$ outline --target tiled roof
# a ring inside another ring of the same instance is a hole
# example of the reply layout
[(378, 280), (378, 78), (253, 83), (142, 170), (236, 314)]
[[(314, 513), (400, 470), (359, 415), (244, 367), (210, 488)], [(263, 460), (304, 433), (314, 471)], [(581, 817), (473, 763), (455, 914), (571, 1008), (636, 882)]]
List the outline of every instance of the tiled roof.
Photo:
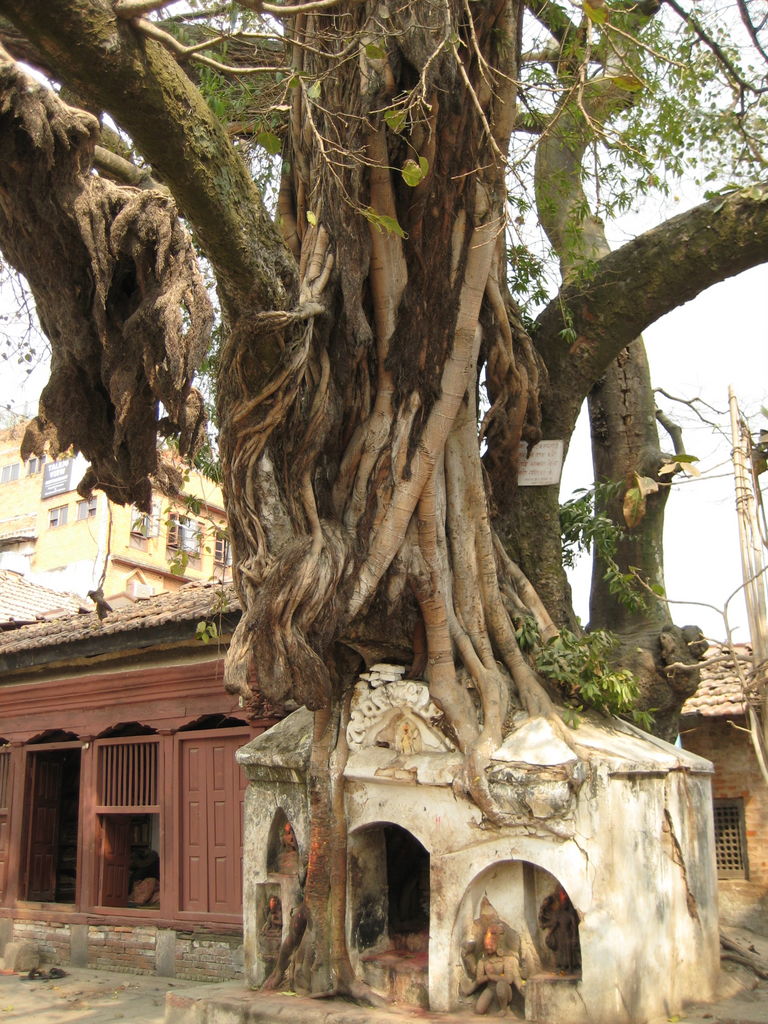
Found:
[(222, 613), (240, 610), (232, 584), (194, 582), (185, 585), (177, 593), (163, 593), (110, 612), (101, 620), (95, 612), (87, 614), (71, 615), (22, 627), (0, 634), (0, 658), (25, 651), (39, 650), (96, 638), (147, 629), (168, 624), (200, 620)]
[[(715, 648), (705, 660), (701, 669), (701, 680), (696, 693), (684, 703), (681, 714), (697, 714), (708, 717), (744, 715), (746, 708), (742, 687), (735, 669), (733, 660), (721, 649)], [(743, 657), (751, 655), (751, 648), (746, 644), (733, 645), (736, 654)], [(748, 676), (752, 664), (745, 663), (745, 672)]]
[(0, 570), (0, 628), (17, 623), (27, 623), (57, 615), (77, 613), (82, 610), (86, 610), (86, 604), (74, 594), (59, 592), (31, 582), (18, 573), (8, 570)]

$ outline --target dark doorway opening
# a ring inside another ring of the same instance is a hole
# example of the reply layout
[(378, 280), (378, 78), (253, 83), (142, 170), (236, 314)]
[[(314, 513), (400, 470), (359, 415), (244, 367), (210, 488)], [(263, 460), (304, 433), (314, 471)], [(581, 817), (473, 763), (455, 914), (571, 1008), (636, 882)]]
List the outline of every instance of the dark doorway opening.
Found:
[(81, 750), (71, 748), (30, 753), (29, 760), (30, 812), (28, 834), (26, 885), (26, 897), (29, 901), (75, 903), (77, 879), (77, 852)]
[(388, 890), (388, 913), (389, 935), (397, 948), (421, 948), (421, 943), (414, 943), (414, 937), (423, 936), (425, 949), (428, 942), (430, 897), (429, 876), (429, 853), (411, 833), (396, 825), (389, 825), (384, 828)]

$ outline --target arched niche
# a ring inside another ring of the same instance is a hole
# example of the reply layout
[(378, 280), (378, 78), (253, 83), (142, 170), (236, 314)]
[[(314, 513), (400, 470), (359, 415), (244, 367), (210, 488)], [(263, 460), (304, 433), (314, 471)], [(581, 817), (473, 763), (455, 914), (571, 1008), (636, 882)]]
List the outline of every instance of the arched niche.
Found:
[(361, 954), (389, 949), (397, 951), (426, 952), (428, 947), (430, 904), (430, 855), (420, 841), (407, 830), (393, 823), (383, 822), (362, 827), (349, 836), (349, 877), (350, 935), (353, 949)]
[(293, 826), (282, 807), (279, 807), (273, 817), (268, 836), (266, 855), (268, 874), (294, 875), (298, 873), (300, 861), (298, 843)]
[[(578, 914), (575, 909), (567, 911), (565, 901), (572, 906), (567, 892), (556, 877), (543, 867), (526, 860), (502, 860), (487, 866), (470, 881), (459, 904), (452, 937), (452, 967), (451, 990), (458, 1002), (459, 985), (468, 975), (462, 959), (462, 948), (475, 935), (484, 900), (490, 903), (500, 919), (520, 936), (521, 973), (529, 980), (538, 976), (555, 976), (564, 980), (576, 981), (581, 977)], [(563, 970), (554, 943), (564, 941), (569, 926), (574, 929), (579, 958), (571, 956), (572, 964), (569, 970)], [(540, 925), (540, 914), (543, 921), (555, 921), (556, 937), (550, 936), (553, 927)], [(549, 907), (549, 914), (542, 915), (543, 906)]]
[(356, 968), (366, 983), (396, 1003), (429, 1008), (430, 854), (420, 841), (408, 830), (389, 822), (379, 822), (360, 827), (348, 839), (348, 929), (350, 953)]

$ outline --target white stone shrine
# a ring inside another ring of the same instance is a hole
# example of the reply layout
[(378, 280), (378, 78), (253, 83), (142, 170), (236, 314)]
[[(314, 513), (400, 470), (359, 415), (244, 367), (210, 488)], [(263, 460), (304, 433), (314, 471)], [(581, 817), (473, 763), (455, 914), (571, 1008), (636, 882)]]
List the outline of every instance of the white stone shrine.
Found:
[[(488, 785), (518, 822), (510, 828), (484, 828), (478, 807), (452, 789), (463, 759), (441, 727), (441, 715), (422, 681), (406, 680), (401, 666), (376, 665), (362, 676), (356, 686), (347, 733), (350, 751), (345, 771), (348, 832), (348, 944), (356, 971), (384, 994), (438, 1011), (473, 1009), (460, 995), (467, 978), (465, 947), (486, 899), (519, 943), (525, 995), (512, 1010), (540, 1024), (630, 1024), (677, 1013), (686, 1001), (709, 999), (718, 970), (719, 948), (709, 762), (621, 722), (587, 714), (573, 731), (573, 745), (565, 744), (547, 721), (520, 715), (488, 768)], [(269, 971), (259, 944), (270, 896), (278, 896), (285, 910), (296, 904), (310, 836), (306, 776), (312, 736), (312, 714), (302, 708), (240, 750), (237, 758), (246, 770), (244, 889), (246, 970), (249, 983), (257, 988)], [(577, 911), (581, 969), (559, 974), (538, 917), (543, 900), (561, 886)], [(286, 822), (292, 826), (298, 848), (293, 866), (279, 845)]]

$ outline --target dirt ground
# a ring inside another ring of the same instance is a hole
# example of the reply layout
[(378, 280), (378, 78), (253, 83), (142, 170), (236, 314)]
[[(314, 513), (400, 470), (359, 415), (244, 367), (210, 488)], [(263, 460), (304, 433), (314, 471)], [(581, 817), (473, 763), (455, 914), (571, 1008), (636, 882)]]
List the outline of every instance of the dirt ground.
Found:
[[(46, 981), (29, 981), (20, 975), (0, 974), (0, 1023), (27, 1024), (113, 1024), (122, 1020), (134, 1024), (163, 1024), (166, 992), (192, 992), (203, 996), (208, 985), (183, 980), (65, 967), (67, 977)], [(768, 981), (759, 981), (752, 972), (724, 960), (720, 978), (718, 1002), (687, 1008), (683, 1015), (667, 1018), (658, 1018), (648, 1024), (748, 1024), (768, 1024)], [(768, 959), (768, 939), (749, 932), (728, 929), (729, 936), (754, 949), (762, 957)], [(409, 1016), (406, 1011), (372, 1015), (379, 1020), (389, 1018), (396, 1024), (410, 1020), (450, 1021), (445, 1017), (422, 1012)]]

